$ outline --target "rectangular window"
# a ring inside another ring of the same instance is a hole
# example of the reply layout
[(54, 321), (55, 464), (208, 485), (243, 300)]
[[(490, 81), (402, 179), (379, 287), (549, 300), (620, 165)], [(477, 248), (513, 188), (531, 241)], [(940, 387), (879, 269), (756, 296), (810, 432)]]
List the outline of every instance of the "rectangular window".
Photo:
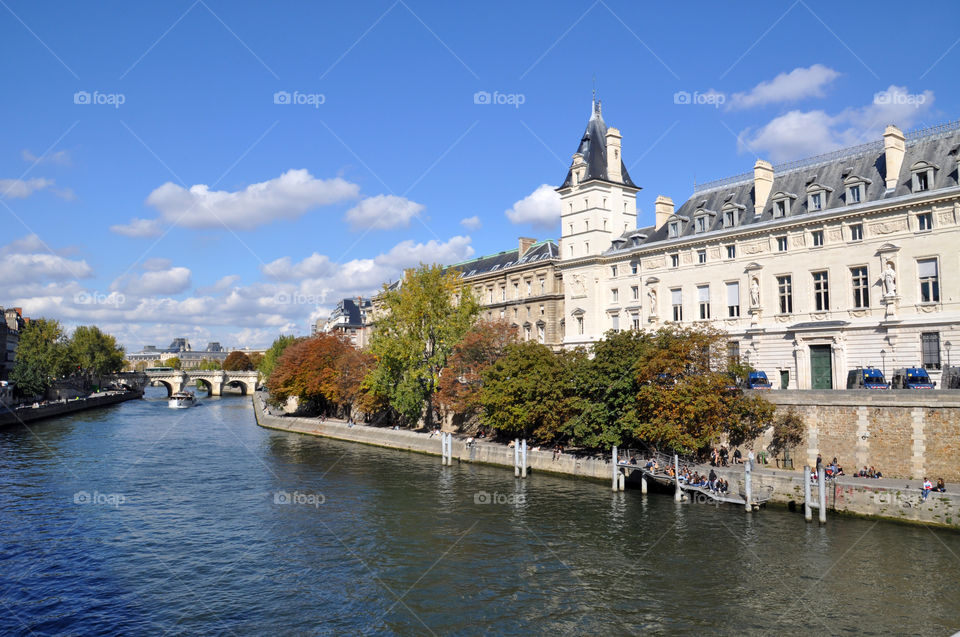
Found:
[(639, 298), (639, 287), (637, 286), (631, 286), (631, 296), (632, 300), (638, 300)]
[(505, 316), (505, 311), (502, 307), (500, 310), (500, 317), (502, 320)]
[(706, 263), (707, 257), (706, 252), (707, 251), (702, 249), (697, 251), (697, 255), (698, 263), (702, 264)]
[(811, 206), (812, 210), (817, 211), (822, 209), (822, 193), (815, 193), (811, 195)]
[(847, 203), (850, 204), (859, 203), (861, 200), (861, 193), (859, 185), (849, 187), (849, 197), (850, 201)]
[(919, 172), (915, 173), (914, 177), (916, 181), (916, 187), (914, 191), (923, 191), (928, 190), (929, 186), (928, 177), (926, 172)]
[(816, 230), (811, 232), (812, 236), (813, 246), (818, 247), (822, 246), (824, 239), (822, 230)]
[(671, 260), (671, 267), (675, 268), (679, 266), (679, 255), (675, 254), (674, 254), (670, 256)]
[(612, 290), (611, 288), (611, 302), (615, 303), (618, 302), (618, 290), (617, 288), (613, 288)]
[(639, 330), (640, 328), (640, 320), (639, 315), (633, 315), (632, 318), (632, 329), (635, 330)]
[(542, 294), (546, 294), (545, 289), (546, 281), (544, 278), (540, 278), (539, 281), (540, 289), (540, 293)]
[(634, 262), (632, 263), (631, 264), (631, 274), (635, 275), (638, 274), (639, 267), (638, 262)]
[(577, 332), (580, 336), (584, 334), (584, 320), (582, 316), (577, 316), (576, 319), (577, 328)]
[(855, 308), (865, 308), (869, 307), (869, 286), (866, 266), (851, 267), (851, 272), (853, 292), (853, 304)]
[(527, 296), (531, 296), (532, 287), (532, 283), (530, 279), (526, 280), (526, 292)]
[(863, 228), (862, 224), (851, 224), (850, 229), (851, 241), (862, 241), (863, 237)]
[(668, 226), (668, 234), (669, 238), (675, 238), (679, 236), (679, 222), (671, 222)]
[(813, 272), (814, 290), (814, 305), (816, 311), (829, 311), (829, 292), (828, 271)]
[(611, 266), (611, 277), (616, 278), (618, 273), (618, 269), (616, 265), (612, 265), (614, 266)]
[(671, 292), (672, 307), (673, 313), (673, 320), (678, 322), (682, 320), (682, 289), (672, 289)]
[(696, 233), (700, 233), (704, 232), (706, 228), (705, 221), (706, 221), (705, 217), (696, 217)]
[(726, 284), (728, 317), (735, 318), (740, 316), (740, 299), (739, 282), (729, 282)]
[(734, 226), (734, 211), (728, 211), (724, 213), (724, 227), (729, 228)]
[(538, 343), (545, 343), (545, 326), (541, 324), (537, 326)]
[(792, 295), (792, 277), (788, 275), (777, 277), (779, 304), (779, 314), (792, 314), (793, 310)]
[(519, 315), (519, 309), (514, 307), (513, 312), (514, 319), (518, 319)]
[(736, 246), (734, 245), (729, 245), (726, 247), (727, 257), (729, 259), (734, 259), (736, 256)]
[(777, 238), (777, 248), (779, 252), (783, 252), (787, 251), (787, 237), (783, 236)]
[(940, 352), (940, 338), (938, 332), (928, 332), (926, 333), (921, 333), (922, 353), (922, 364), (925, 369), (941, 369)]
[(702, 321), (710, 318), (710, 289), (708, 284), (703, 286), (698, 286), (697, 288), (699, 311), (699, 316)]
[(491, 288), (489, 289), (488, 290), (488, 303), (493, 303), (493, 295), (494, 293), (492, 288)]
[(514, 299), (519, 299), (520, 297), (519, 287), (519, 283), (514, 281), (513, 285)]
[(936, 259), (925, 259), (917, 261), (920, 286), (920, 297), (922, 303), (930, 303), (939, 302), (939, 287), (938, 264)]
[(739, 364), (740, 360), (740, 347), (738, 341), (729, 341), (727, 345), (728, 355), (728, 364), (731, 366)]
[(500, 288), (501, 301), (505, 301), (506, 299), (506, 290), (505, 286)]
[(619, 332), (619, 315), (614, 313), (611, 317), (611, 329), (616, 332)]
[(786, 212), (786, 202), (782, 200), (775, 202), (775, 217), (781, 217), (785, 216)]
[(539, 307), (540, 312), (540, 316), (544, 316), (545, 314), (545, 306), (541, 304)]
[(932, 229), (932, 213), (929, 212), (925, 213), (917, 214), (918, 226), (919, 231), (927, 231)]

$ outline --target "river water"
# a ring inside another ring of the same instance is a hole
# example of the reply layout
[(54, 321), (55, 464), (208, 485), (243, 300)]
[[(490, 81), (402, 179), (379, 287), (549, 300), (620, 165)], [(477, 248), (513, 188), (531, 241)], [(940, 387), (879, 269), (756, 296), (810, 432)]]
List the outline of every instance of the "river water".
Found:
[(168, 410), (160, 390), (150, 388), (147, 399), (0, 432), (0, 634), (239, 634), (593, 634), (903, 634), (948, 635), (960, 630), (960, 534), (857, 518), (833, 517), (822, 528), (778, 507), (749, 514), (730, 506), (675, 502), (665, 494), (612, 493), (607, 485), (538, 475), (521, 482), (502, 469), (465, 465), (442, 467), (438, 458), (258, 429), (248, 397), (207, 398), (191, 410)]

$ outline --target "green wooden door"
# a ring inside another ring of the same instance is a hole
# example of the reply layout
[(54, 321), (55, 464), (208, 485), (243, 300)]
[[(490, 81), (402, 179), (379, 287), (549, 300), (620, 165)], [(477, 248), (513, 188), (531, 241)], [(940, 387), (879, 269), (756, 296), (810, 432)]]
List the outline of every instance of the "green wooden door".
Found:
[(810, 345), (810, 352), (811, 378), (811, 389), (832, 389), (832, 354), (830, 345)]
[(789, 375), (790, 375), (788, 370), (780, 370), (780, 389), (789, 389)]

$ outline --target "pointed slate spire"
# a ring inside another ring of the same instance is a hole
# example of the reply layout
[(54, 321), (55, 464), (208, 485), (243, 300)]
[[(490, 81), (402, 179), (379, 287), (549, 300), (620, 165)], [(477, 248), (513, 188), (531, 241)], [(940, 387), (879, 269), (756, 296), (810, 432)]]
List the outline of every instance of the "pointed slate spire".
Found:
[[(594, 90), (591, 111), (591, 115), (576, 152), (582, 155), (587, 165), (587, 171), (582, 182), (596, 179), (613, 183), (619, 183), (626, 186), (639, 189), (631, 179), (621, 157), (621, 179), (615, 180), (608, 175), (606, 151), (606, 134), (608, 128), (602, 117), (602, 102), (596, 99), (596, 95)], [(569, 186), (573, 184), (572, 170), (569, 169), (561, 188)]]

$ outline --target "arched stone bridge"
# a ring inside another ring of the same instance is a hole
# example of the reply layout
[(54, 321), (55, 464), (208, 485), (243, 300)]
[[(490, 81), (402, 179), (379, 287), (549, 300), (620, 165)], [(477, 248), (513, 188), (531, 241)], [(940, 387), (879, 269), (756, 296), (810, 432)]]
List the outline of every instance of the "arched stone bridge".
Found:
[(192, 370), (191, 370), (172, 370), (164, 371), (130, 372), (112, 375), (104, 376), (103, 380), (111, 383), (141, 390), (149, 384), (163, 384), (167, 389), (168, 395), (182, 390), (196, 381), (201, 381), (206, 385), (210, 396), (221, 396), (225, 387), (239, 387), (244, 395), (251, 394), (257, 386), (259, 375), (257, 371)]

